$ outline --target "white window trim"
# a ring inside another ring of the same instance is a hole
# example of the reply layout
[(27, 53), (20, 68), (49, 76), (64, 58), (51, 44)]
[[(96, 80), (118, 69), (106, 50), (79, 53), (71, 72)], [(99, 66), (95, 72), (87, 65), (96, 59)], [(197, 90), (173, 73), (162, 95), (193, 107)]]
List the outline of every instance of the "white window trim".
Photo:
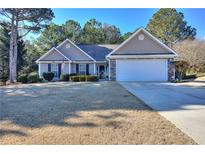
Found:
[[(51, 63), (51, 72), (55, 72), (56, 71), (57, 72), (57, 76), (53, 76), (57, 78), (58, 76), (59, 71), (58, 70), (58, 64), (56, 63)], [(55, 67), (54, 68), (54, 66), (55, 66)]]
[[(86, 75), (86, 64), (79, 64), (79, 74), (82, 75)], [(84, 68), (83, 70), (81, 67), (82, 65)], [(80, 73), (83, 72), (84, 72), (84, 74)]]

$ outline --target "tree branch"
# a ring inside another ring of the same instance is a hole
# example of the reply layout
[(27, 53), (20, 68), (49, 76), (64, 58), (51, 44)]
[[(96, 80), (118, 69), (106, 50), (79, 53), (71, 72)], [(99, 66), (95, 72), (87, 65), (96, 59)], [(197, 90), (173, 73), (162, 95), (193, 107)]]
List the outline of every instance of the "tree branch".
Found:
[[(30, 32), (34, 29), (31, 29), (29, 30), (25, 33), (18, 38), (20, 39), (24, 37)], [(43, 19), (37, 23), (34, 27), (37, 27), (43, 20)]]
[[(20, 14), (22, 14), (22, 16), (19, 16), (18, 20), (21, 21), (27, 20), (31, 20), (35, 18), (32, 16), (24, 16), (24, 12), (20, 12), (25, 10), (24, 9), (20, 9), (22, 10), (19, 10)], [(37, 18), (38, 18), (42, 16), (42, 14), (39, 14), (34, 17)]]
[(0, 11), (0, 14), (5, 16), (11, 20), (12, 19), (6, 12), (2, 11)]

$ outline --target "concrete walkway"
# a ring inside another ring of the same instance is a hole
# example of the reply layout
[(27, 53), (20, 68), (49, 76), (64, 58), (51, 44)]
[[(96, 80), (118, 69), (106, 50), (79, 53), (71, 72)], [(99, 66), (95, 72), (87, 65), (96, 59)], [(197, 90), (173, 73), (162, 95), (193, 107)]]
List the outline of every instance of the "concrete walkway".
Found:
[(200, 87), (199, 84), (192, 83), (182, 84), (184, 85), (173, 83), (168, 83), (136, 82), (120, 82), (120, 84), (130, 92), (142, 100), (148, 105), (159, 112), (163, 116), (169, 120), (173, 123), (184, 132), (195, 140), (198, 144), (205, 144), (205, 87), (203, 82)]

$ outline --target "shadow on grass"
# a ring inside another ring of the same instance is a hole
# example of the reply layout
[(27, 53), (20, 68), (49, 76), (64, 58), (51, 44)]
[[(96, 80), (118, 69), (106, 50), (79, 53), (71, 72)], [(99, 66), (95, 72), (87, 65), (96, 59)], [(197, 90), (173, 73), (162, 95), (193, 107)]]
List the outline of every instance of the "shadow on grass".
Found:
[(27, 136), (27, 134), (23, 132), (15, 130), (10, 130), (0, 129), (0, 137), (5, 136), (3, 135), (8, 135), (11, 134), (9, 135), (23, 136)]
[[(108, 121), (108, 123), (103, 126), (106, 127), (117, 127), (118, 123), (114, 119), (118, 117), (126, 117), (126, 114), (119, 113), (115, 110), (147, 110), (151, 111), (152, 110), (135, 97), (131, 95), (125, 90), (115, 82), (105, 82), (101, 83), (94, 83), (68, 84), (57, 83), (48, 85), (44, 84), (40, 86), (32, 85), (16, 88), (1, 88), (2, 98), (0, 104), (0, 122), (6, 120), (15, 125), (31, 128), (40, 128), (46, 125), (52, 125), (68, 127), (99, 127), (103, 125), (98, 125), (93, 122), (82, 122), (74, 123), (65, 122), (64, 119), (75, 118), (85, 118), (86, 121), (86, 117), (82, 117), (80, 112), (87, 111), (103, 111), (107, 110), (110, 111), (109, 114), (104, 115), (104, 114), (97, 113), (93, 116), (106, 120), (112, 120), (112, 122)], [(25, 135), (24, 133), (16, 131), (8, 131), (4, 130), (3, 135), (8, 134)]]

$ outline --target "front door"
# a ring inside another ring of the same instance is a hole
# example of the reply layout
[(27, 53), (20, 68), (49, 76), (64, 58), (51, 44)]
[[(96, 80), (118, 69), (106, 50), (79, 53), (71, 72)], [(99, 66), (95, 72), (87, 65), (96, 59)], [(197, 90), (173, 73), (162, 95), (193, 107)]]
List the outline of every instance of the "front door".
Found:
[(58, 78), (58, 64), (54, 63), (52, 64), (51, 65), (51, 72), (55, 73), (54, 74), (54, 79)]
[(100, 65), (99, 68), (99, 78), (102, 79), (105, 77), (105, 66), (104, 65)]

